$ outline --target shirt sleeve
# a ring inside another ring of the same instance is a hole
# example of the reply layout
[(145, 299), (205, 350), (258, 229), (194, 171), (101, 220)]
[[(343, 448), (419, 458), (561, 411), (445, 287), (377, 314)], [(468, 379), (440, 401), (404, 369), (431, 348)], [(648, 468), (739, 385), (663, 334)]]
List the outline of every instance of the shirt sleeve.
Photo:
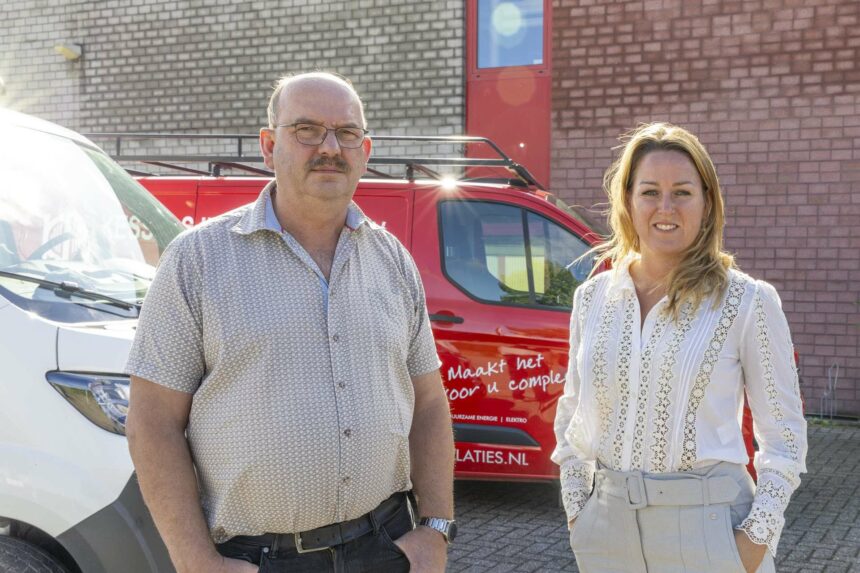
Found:
[(806, 472), (805, 460), (807, 449), (806, 424), (803, 413), (797, 372), (789, 329), (778, 295), (770, 284), (759, 281), (746, 322), (741, 351), (747, 397), (753, 415), (755, 436), (759, 447), (754, 463), (758, 476), (756, 492), (750, 512), (746, 518), (737, 528), (744, 531), (754, 543), (766, 545), (774, 557), (785, 521), (784, 513), (792, 494), (800, 484), (800, 474)]
[(427, 310), (425, 293), (419, 272), (411, 256), (405, 248), (398, 244), (403, 264), (404, 274), (413, 299), (413, 312), (410, 322), (410, 338), (407, 359), (407, 367), (411, 378), (439, 369), (441, 364), (436, 348)]
[(199, 302), (200, 277), (189, 248), (190, 236), (184, 235), (175, 239), (162, 255), (157, 272), (144, 300), (134, 340), (126, 366), (125, 373), (136, 376), (178, 391), (193, 393), (201, 383), (205, 369), (203, 353), (202, 314)]
[(578, 516), (591, 494), (596, 466), (596, 460), (586, 452), (583, 446), (585, 442), (581, 406), (579, 402), (581, 385), (576, 358), (581, 342), (581, 314), (584, 310), (582, 306), (581, 291), (586, 287), (582, 286), (575, 291), (570, 324), (570, 339), (569, 362), (563, 394), (558, 403), (554, 425), (557, 445), (551, 456), (552, 461), (560, 466), (560, 481), (563, 505), (569, 521)]

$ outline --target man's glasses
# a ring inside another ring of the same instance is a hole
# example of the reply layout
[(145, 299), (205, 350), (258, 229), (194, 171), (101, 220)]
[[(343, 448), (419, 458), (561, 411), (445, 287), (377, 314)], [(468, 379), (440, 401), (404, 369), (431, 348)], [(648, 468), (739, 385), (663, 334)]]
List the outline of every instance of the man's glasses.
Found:
[(355, 127), (328, 128), (322, 125), (305, 123), (294, 123), (292, 124), (280, 124), (275, 127), (293, 128), (296, 139), (299, 143), (310, 146), (317, 146), (322, 144), (330, 131), (334, 132), (337, 141), (340, 146), (344, 148), (357, 148), (361, 146), (369, 130)]

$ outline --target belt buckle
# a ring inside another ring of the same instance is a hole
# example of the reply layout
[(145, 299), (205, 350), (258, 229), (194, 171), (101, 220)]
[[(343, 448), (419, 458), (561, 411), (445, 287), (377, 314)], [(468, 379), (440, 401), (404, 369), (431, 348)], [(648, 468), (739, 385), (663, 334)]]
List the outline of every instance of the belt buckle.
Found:
[[(626, 493), (628, 508), (632, 510), (636, 510), (644, 508), (648, 506), (648, 504), (644, 478), (641, 472), (636, 472), (634, 475), (628, 475), (625, 479)], [(636, 491), (637, 489), (639, 501), (634, 501), (631, 497), (631, 484), (635, 484)]]
[(300, 554), (322, 551), (330, 548), (327, 546), (316, 548), (307, 549), (303, 547), (301, 536), (301, 533), (293, 533), (296, 550)]

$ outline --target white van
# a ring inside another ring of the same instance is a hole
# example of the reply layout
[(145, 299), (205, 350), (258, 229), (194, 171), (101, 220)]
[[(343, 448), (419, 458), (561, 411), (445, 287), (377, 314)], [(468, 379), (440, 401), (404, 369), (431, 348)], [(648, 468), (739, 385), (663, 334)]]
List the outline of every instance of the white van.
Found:
[(137, 317), (160, 254), (183, 228), (178, 220), (96, 146), (78, 134), (33, 117), (0, 109), (0, 573), (106, 573), (173, 572), (167, 553), (141, 499), (124, 435), (129, 380), (122, 373), (137, 322)]

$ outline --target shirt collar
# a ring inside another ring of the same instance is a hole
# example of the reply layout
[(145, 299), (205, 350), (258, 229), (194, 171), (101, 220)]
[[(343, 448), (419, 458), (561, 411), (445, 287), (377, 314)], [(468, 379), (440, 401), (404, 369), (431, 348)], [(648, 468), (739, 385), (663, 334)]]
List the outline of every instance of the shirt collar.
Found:
[(616, 263), (614, 263), (612, 268), (609, 272), (609, 292), (616, 291), (620, 292), (627, 291), (631, 291), (635, 292), (635, 286), (629, 271), (631, 264), (640, 258), (638, 253), (631, 253)]
[[(276, 189), (276, 183), (274, 179), (266, 185), (250, 209), (246, 211), (231, 229), (240, 234), (249, 234), (262, 230), (269, 230), (280, 234), (282, 229), (275, 214), (272, 195)], [(348, 207), (345, 225), (349, 230), (354, 231), (366, 223), (372, 228), (380, 228), (367, 217), (353, 200)]]

